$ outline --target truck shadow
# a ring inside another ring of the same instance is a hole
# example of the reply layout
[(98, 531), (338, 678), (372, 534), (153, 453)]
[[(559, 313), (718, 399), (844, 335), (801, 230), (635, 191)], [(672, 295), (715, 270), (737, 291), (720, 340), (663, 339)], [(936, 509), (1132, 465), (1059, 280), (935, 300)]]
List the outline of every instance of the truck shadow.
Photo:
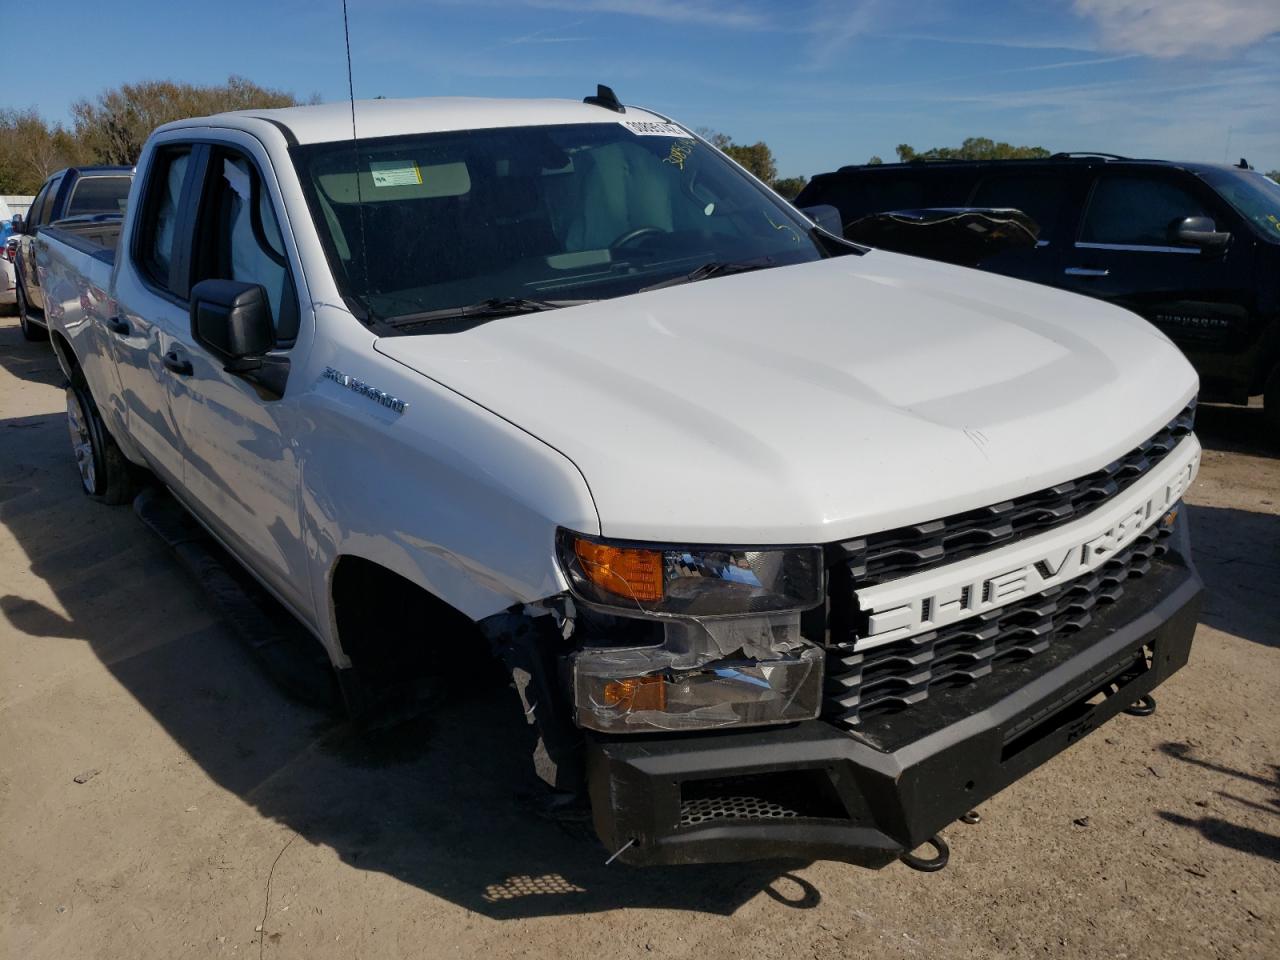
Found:
[(62, 383), (63, 377), (53, 350), (48, 340), (28, 341), (23, 338), (16, 319), (0, 319), (0, 366), (16, 378), (25, 381), (55, 386)]
[[(606, 856), (588, 826), (543, 820), (519, 795), (528, 788), (525, 729), (513, 695), (504, 685), (464, 676), (450, 682), (424, 720), (361, 735), (333, 716), (291, 701), (275, 688), (228, 628), (202, 608), (202, 595), (169, 552), (127, 508), (107, 508), (81, 496), (59, 414), (0, 421), (0, 517), (54, 596), (56, 605), (22, 595), (12, 579), (0, 585), (0, 617), (12, 628), (50, 641), (85, 641), (117, 681), (215, 782), (310, 843), (328, 846), (353, 868), (385, 873), (488, 917), (516, 918), (585, 913), (623, 907), (676, 909), (728, 915), (762, 892), (791, 907), (816, 907), (822, 895), (779, 862), (639, 870), (604, 863)], [(449, 637), (427, 637), (445, 649)]]
[(1201, 621), (1226, 633), (1268, 646), (1280, 647), (1280, 515), (1229, 508), (1193, 505), (1188, 509), (1192, 526), (1192, 549), (1197, 568), (1207, 587)]
[[(1159, 816), (1168, 822), (1199, 831), (1206, 840), (1237, 851), (1280, 862), (1280, 835), (1230, 821), (1220, 816), (1191, 817), (1168, 811), (1159, 811)], [(1245, 784), (1270, 790), (1275, 794), (1264, 802), (1258, 802), (1225, 790), (1216, 790), (1217, 797), (1239, 807), (1280, 818), (1280, 765), (1269, 765), (1270, 777), (1262, 776), (1222, 765), (1213, 761), (1194, 756), (1186, 743), (1166, 742), (1159, 747), (1166, 756), (1217, 774), (1239, 780)]]

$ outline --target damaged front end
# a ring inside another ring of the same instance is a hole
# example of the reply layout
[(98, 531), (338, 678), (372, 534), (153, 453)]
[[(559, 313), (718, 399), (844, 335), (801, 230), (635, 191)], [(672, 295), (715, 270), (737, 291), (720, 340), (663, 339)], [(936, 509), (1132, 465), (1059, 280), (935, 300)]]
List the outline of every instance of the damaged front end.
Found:
[(800, 613), (822, 601), (823, 579), (822, 553), (818, 547), (755, 549), (677, 547), (611, 542), (562, 531), (558, 539), (559, 558), (585, 625), (607, 628), (582, 631), (579, 646), (568, 660), (576, 723), (604, 734), (719, 729), (791, 722), (815, 717), (821, 705), (824, 651), (801, 636)]
[(615, 542), (561, 530), (557, 540), (559, 560), (570, 592), (493, 617), (481, 624), (509, 670), (529, 723), (538, 732), (533, 764), (540, 778), (560, 793), (585, 796), (584, 751), (586, 732), (605, 736), (722, 730), (792, 723), (815, 718), (821, 709), (825, 658), (823, 648), (801, 637), (801, 612), (822, 603), (824, 584), (822, 550), (811, 546), (763, 549), (708, 548)]

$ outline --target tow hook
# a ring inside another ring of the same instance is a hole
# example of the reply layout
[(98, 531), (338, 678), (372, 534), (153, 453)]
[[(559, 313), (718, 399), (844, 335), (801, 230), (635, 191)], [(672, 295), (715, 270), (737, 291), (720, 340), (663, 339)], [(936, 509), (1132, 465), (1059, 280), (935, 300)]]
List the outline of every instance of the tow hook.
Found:
[(1154, 714), (1156, 710), (1156, 700), (1152, 695), (1148, 694), (1140, 698), (1124, 710), (1125, 713), (1132, 716), (1144, 717)]
[(938, 872), (948, 864), (950, 852), (949, 847), (940, 835), (935, 835), (925, 842), (936, 850), (936, 855), (931, 858), (921, 857), (909, 852), (902, 855), (900, 859), (905, 865), (915, 870), (923, 872)]

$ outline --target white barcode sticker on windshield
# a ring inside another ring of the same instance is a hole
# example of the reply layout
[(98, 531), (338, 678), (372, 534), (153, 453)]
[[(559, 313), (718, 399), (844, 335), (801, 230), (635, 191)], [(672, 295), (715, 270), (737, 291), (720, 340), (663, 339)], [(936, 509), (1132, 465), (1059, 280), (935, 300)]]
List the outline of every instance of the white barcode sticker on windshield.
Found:
[(625, 121), (618, 121), (635, 134), (680, 138), (689, 138), (690, 134), (678, 125), (668, 122), (644, 121)]
[(411, 161), (370, 161), (370, 170), (374, 187), (382, 187), (419, 185), (423, 183), (421, 172), (417, 164)]

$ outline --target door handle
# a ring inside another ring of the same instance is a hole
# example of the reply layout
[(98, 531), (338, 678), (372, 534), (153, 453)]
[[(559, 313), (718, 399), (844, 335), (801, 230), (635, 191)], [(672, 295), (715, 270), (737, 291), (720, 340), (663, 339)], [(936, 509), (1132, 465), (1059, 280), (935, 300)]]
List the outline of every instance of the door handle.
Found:
[(1102, 269), (1078, 267), (1067, 267), (1064, 272), (1067, 276), (1087, 277), (1105, 277), (1109, 275), (1109, 269)]
[(126, 319), (119, 317), (112, 317), (104, 321), (109, 330), (121, 336), (127, 336), (130, 332), (130, 325)]
[(166, 368), (175, 373), (184, 376), (193, 374), (193, 366), (189, 360), (179, 356), (176, 351), (171, 351), (163, 355), (163, 362)]

